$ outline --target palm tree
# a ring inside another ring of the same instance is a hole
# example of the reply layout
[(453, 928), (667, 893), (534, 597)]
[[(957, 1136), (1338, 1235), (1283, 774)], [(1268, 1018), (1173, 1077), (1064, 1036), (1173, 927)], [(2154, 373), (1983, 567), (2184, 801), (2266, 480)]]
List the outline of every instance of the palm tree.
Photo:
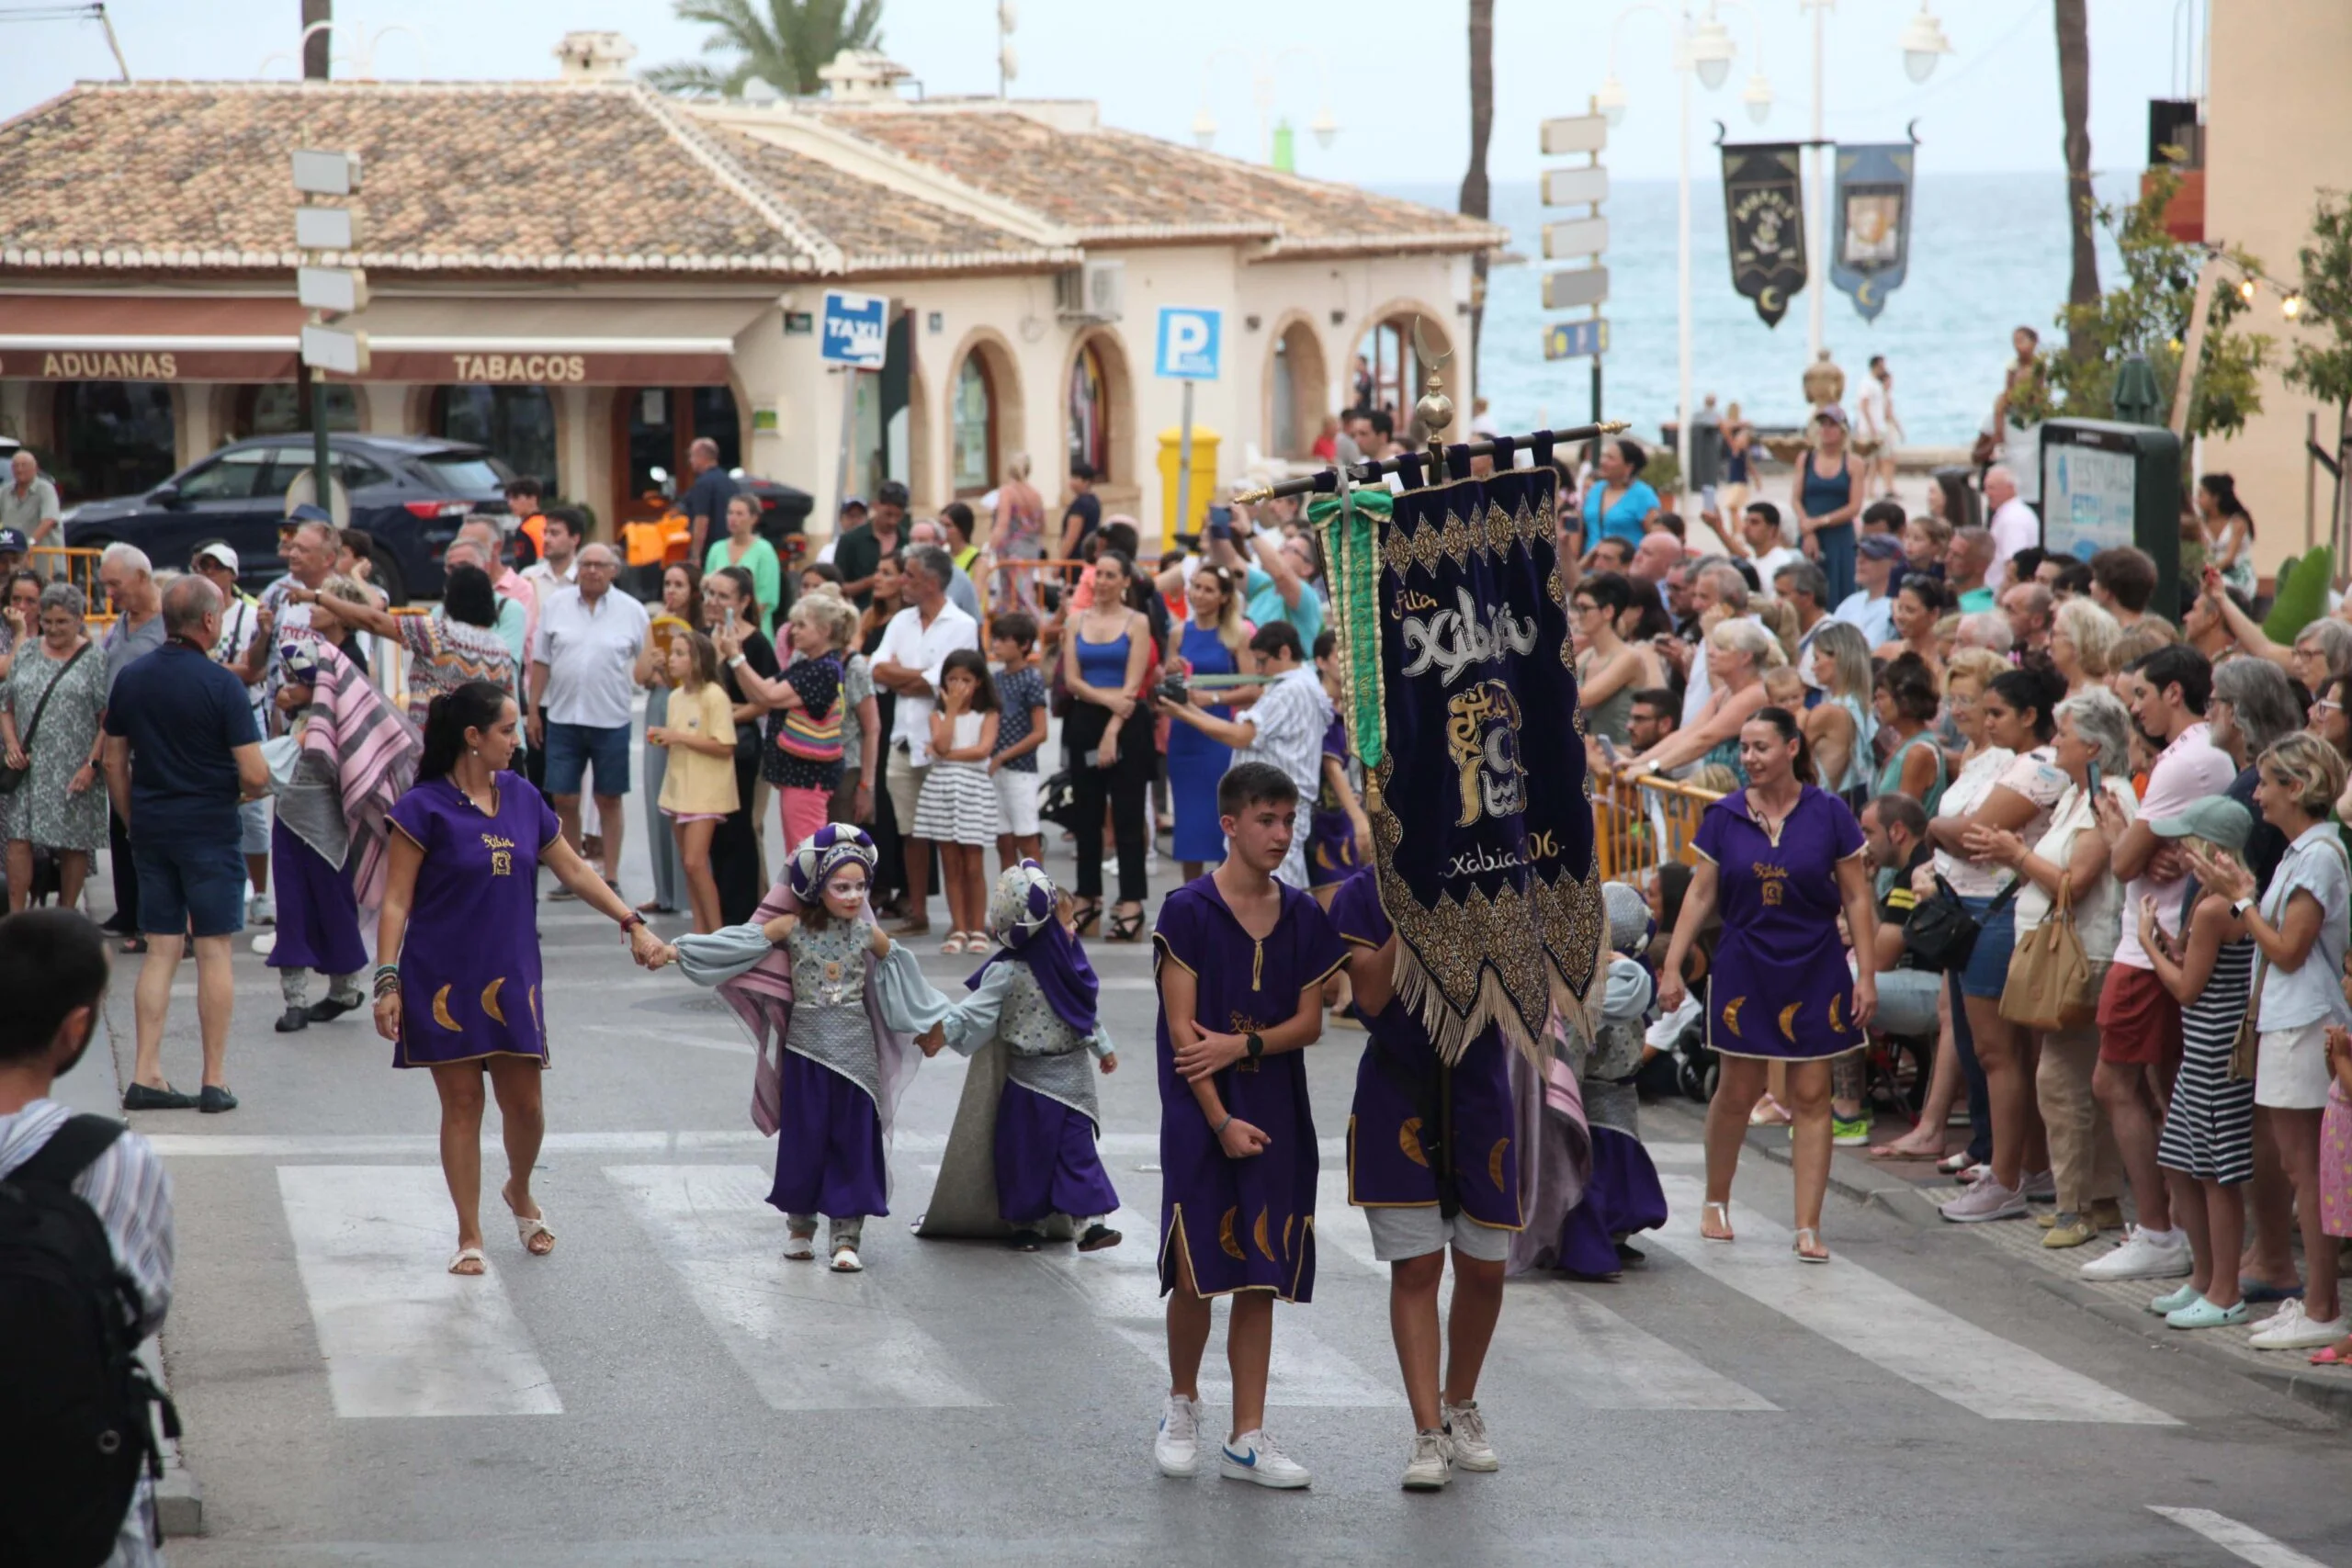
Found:
[(648, 83), (659, 91), (689, 96), (739, 96), (747, 82), (760, 78), (787, 95), (813, 95), (823, 87), (818, 72), (844, 49), (867, 50), (880, 47), (881, 0), (673, 0), (674, 13), (683, 20), (706, 24), (712, 28), (703, 46), (705, 53), (732, 57), (718, 62), (677, 62), (655, 67), (644, 73)]
[[(2072, 265), (2068, 305), (2096, 309), (2100, 299), (2093, 232), (2094, 207), (2090, 165), (2091, 152), (2088, 127), (2089, 68), (2086, 0), (2055, 0), (2054, 11), (2064, 128), (2064, 151), (2067, 167), (2067, 197), (2072, 244)], [(2079, 357), (2097, 357), (2100, 346), (2086, 335), (2070, 334), (2069, 352)]]
[[(1458, 197), (1458, 211), (1485, 220), (1490, 217), (1490, 191), (1487, 164), (1493, 116), (1494, 77), (1493, 66), (1494, 0), (1469, 0), (1468, 21), (1471, 134), (1470, 161)], [(1475, 385), (1488, 263), (1487, 253), (1482, 250), (1474, 256), (1470, 366)]]

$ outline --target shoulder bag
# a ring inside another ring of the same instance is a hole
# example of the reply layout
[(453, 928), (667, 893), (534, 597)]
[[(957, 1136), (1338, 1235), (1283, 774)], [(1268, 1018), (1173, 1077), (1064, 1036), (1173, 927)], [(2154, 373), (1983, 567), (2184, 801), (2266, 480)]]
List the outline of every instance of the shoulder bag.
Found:
[(23, 768), (12, 767), (0, 760), (0, 795), (14, 794), (27, 781), (31, 770), (30, 761), (36, 731), (51, 695), (91, 649), (92, 645), (87, 639), (44, 689), (28, 723), (19, 740), (19, 747), (28, 760)]
[(2001, 1017), (2028, 1029), (2052, 1032), (2078, 1028), (2095, 1020), (2099, 994), (2071, 910), (2071, 876), (2062, 869), (2059, 889), (2052, 909), (2041, 924), (2018, 936), (1999, 1006)]
[[(1905, 948), (1913, 955), (1916, 968), (1947, 973), (1965, 968), (1981, 929), (1979, 918), (1970, 914), (1940, 873), (1934, 874), (1937, 893), (1918, 903), (1904, 928)], [(1991, 914), (2005, 907), (2016, 895), (2018, 884), (2014, 879), (1992, 900), (1985, 912)]]

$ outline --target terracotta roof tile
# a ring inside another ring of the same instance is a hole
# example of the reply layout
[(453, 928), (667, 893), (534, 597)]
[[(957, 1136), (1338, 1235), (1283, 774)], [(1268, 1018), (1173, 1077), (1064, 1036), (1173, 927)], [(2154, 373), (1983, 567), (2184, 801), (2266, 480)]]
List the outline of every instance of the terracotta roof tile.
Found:
[(851, 270), (926, 258), (1019, 259), (1037, 254), (1030, 241), (996, 226), (910, 195), (890, 190), (764, 140), (713, 125), (707, 131), (762, 188), (773, 194), (842, 251)]
[(1124, 130), (1102, 129), (1081, 132), (1059, 130), (1016, 111), (960, 107), (951, 112), (846, 108), (820, 111), (828, 123), (1068, 226), (1085, 240), (1154, 237), (1173, 230), (1261, 233), (1288, 249), (1363, 241), (1387, 249), (1402, 239), (1442, 248), (1471, 250), (1503, 242), (1504, 231), (1482, 221), (1340, 184), (1305, 179)]

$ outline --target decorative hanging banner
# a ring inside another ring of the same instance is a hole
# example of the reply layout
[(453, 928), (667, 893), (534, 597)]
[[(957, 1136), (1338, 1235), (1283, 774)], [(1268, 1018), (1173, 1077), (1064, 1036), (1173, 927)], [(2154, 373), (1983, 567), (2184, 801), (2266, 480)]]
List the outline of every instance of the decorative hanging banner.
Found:
[(1857, 310), (1866, 321), (1873, 321), (1885, 306), (1887, 295), (1904, 282), (1906, 272), (1916, 142), (1838, 146), (1835, 149), (1834, 229), (1829, 272), (1831, 284), (1852, 297)]
[(1768, 326), (1776, 326), (1808, 279), (1799, 145), (1792, 143), (1721, 144), (1730, 258), (1736, 292), (1753, 300), (1758, 313)]
[(1555, 555), (1555, 472), (1547, 465), (1404, 491), (1379, 531), (1376, 611), (1380, 705), (1385, 739), (1368, 794), (1382, 902), (1399, 936), (1398, 992), (1450, 1063), (1490, 1025), (1519, 1049), (1533, 1051), (1553, 1010), (1578, 1020), (1602, 953), (1600, 891), (1564, 581)]

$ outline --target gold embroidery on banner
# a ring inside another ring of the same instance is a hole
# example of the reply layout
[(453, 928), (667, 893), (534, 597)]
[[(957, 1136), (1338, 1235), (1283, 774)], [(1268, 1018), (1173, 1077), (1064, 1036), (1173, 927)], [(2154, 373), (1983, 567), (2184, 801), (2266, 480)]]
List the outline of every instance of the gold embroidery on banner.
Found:
[(1484, 681), (1452, 697), (1447, 704), (1448, 756), (1457, 770), (1461, 814), (1455, 826), (1472, 826), (1484, 816), (1505, 817), (1522, 813), (1526, 807), (1525, 773), (1516, 739), (1521, 722), (1520, 705), (1509, 687), (1499, 681)]

